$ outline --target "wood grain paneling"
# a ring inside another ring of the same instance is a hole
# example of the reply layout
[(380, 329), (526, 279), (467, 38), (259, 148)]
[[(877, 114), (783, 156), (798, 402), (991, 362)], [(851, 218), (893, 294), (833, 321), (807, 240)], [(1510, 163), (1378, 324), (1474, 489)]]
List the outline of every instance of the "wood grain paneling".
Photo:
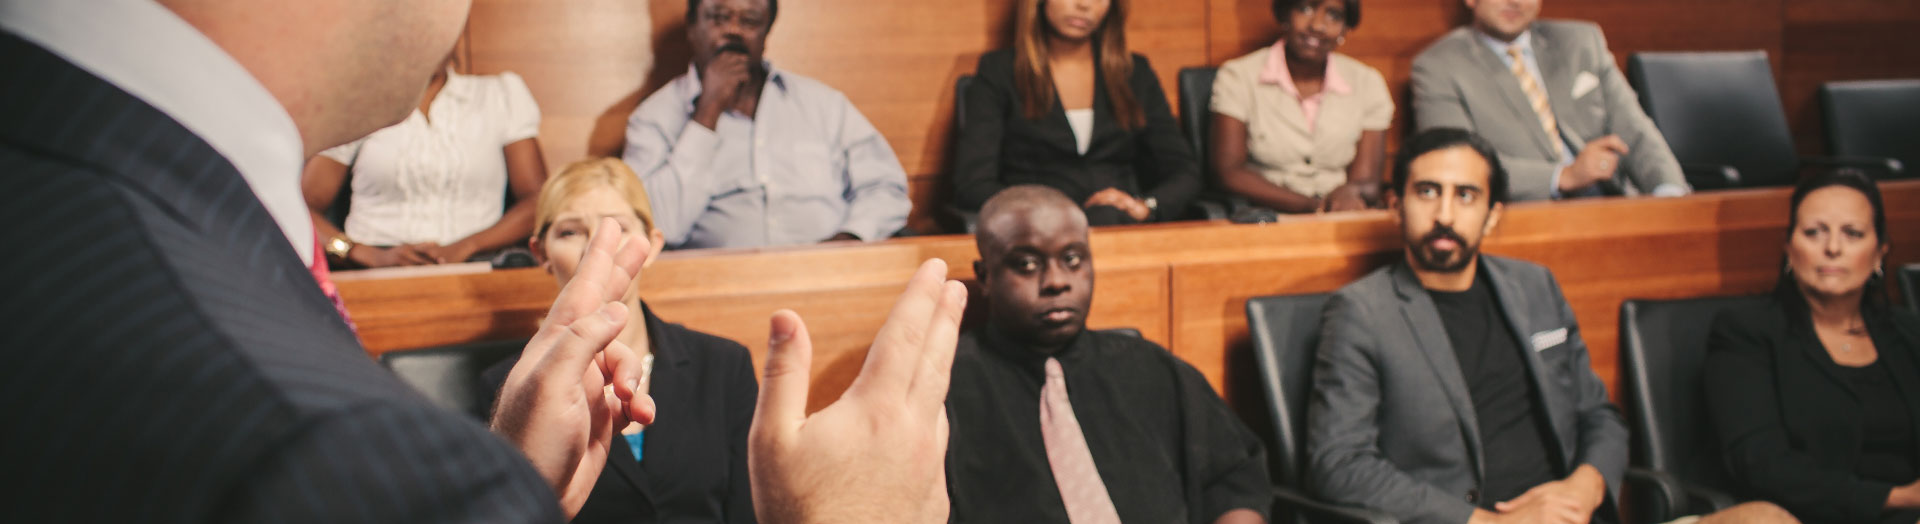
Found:
[[(874, 2), (862, 0), (822, 0), (784, 5), (769, 40), (769, 58), (782, 68), (815, 78), (843, 91), (889, 140), (909, 176), (915, 208), (909, 224), (919, 230), (937, 230), (935, 218), (951, 192), (946, 184), (955, 78), (972, 72), (979, 54), (1008, 45), (1014, 0), (975, 0), (955, 2)], [(642, 97), (688, 69), (684, 1), (578, 0), (557, 3), (534, 0), (475, 0), (468, 37), (462, 40), (463, 70), (485, 73), (513, 70), (524, 76), (543, 108), (542, 144), (551, 168), (588, 156), (618, 155), (626, 118)], [(1920, 3), (1907, 0), (1549, 0), (1542, 15), (1594, 21), (1604, 28), (1618, 60), (1638, 51), (1764, 49), (1772, 55), (1785, 105), (1802, 153), (1822, 151), (1816, 91), (1820, 82), (1865, 78), (1920, 77), (1920, 46), (1906, 45), (1904, 31), (1920, 23)], [(1181, 67), (1218, 64), (1271, 43), (1278, 36), (1268, 0), (1135, 0), (1129, 35), (1133, 49), (1150, 57), (1172, 97), (1175, 76)], [(1408, 120), (1406, 83), (1413, 57), (1430, 42), (1464, 21), (1465, 8), (1455, 0), (1367, 0), (1362, 24), (1340, 50), (1383, 72), (1400, 105), (1389, 149), (1395, 149)]]
[[(1257, 296), (1331, 291), (1399, 257), (1398, 229), (1386, 211), (1297, 218), (1265, 226), (1206, 223), (1109, 228), (1095, 231), (1091, 240), (1097, 274), (1094, 308), (1089, 317), (1093, 328), (1134, 327), (1197, 367), (1245, 415), (1257, 403), (1244, 314), (1245, 300)], [(1759, 293), (1777, 278), (1789, 190), (1771, 189), (1707, 194), (1677, 199), (1604, 199), (1553, 204), (1534, 203), (1512, 206), (1485, 247), (1488, 252), (1543, 264), (1554, 272), (1580, 324), (1596, 370), (1611, 387), (1617, 384), (1617, 314), (1622, 300)], [(815, 408), (832, 399), (848, 382), (897, 292), (922, 259), (946, 259), (953, 279), (971, 280), (975, 255), (971, 239), (960, 235), (903, 239), (871, 245), (667, 253), (643, 273), (642, 295), (663, 318), (742, 342), (764, 357), (767, 315), (779, 308), (793, 308), (807, 319), (817, 349)], [(475, 341), (529, 336), (556, 291), (551, 278), (537, 270), (511, 270), (472, 275), (339, 282), (341, 292), (370, 353)], [(1892, 251), (1888, 265), (1920, 261), (1920, 181), (1884, 184)], [(978, 320), (982, 303), (974, 300), (968, 317)]]
[(1782, 75), (1784, 105), (1794, 126), (1796, 146), (1803, 154), (1823, 154), (1826, 150), (1822, 133), (1824, 127), (1817, 97), (1819, 84), (1835, 81), (1889, 78), (1920, 78), (1920, 45), (1913, 41), (1912, 33), (1920, 24), (1920, 2), (1904, 0), (1786, 0), (1784, 68), (1776, 70)]

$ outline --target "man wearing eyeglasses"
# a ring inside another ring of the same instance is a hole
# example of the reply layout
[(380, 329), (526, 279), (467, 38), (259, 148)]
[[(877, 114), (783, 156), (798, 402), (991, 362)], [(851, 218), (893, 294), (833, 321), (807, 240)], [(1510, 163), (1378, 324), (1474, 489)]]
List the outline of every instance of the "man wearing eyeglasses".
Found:
[(766, 38), (778, 13), (778, 0), (688, 0), (687, 29), (692, 55), (690, 69), (644, 101), (629, 119), (624, 160), (640, 175), (650, 194), (656, 218), (670, 248), (751, 247), (801, 244), (835, 240), (884, 240), (902, 227), (910, 208), (904, 171), (886, 140), (841, 93), (817, 81), (775, 68), (763, 58)]

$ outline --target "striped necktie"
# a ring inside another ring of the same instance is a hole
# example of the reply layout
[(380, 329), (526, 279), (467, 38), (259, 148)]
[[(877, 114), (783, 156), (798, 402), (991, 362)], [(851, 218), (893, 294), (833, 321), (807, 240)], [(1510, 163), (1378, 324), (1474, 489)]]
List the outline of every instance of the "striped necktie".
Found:
[(1549, 140), (1557, 157), (1565, 155), (1565, 148), (1557, 130), (1557, 123), (1544, 88), (1535, 81), (1527, 66), (1522, 49), (1518, 44), (1507, 47), (1507, 54), (1512, 58), (1510, 70), (1515, 77), (1528, 100)]

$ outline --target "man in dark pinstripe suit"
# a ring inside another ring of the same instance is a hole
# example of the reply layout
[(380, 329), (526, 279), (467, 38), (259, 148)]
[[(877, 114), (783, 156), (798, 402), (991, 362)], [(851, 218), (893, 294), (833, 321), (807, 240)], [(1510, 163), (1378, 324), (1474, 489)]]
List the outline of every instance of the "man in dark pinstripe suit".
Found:
[[(0, 246), (0, 351), (6, 358), (0, 369), (0, 469), (13, 483), (0, 493), (0, 520), (14, 522), (556, 522), (576, 511), (602, 465), (613, 428), (652, 417), (652, 402), (633, 393), (637, 368), (624, 345), (610, 343), (629, 313), (616, 300), (647, 251), (643, 241), (600, 235), (509, 378), (491, 432), (455, 413), (441, 412), (370, 361), (308, 268), (318, 254), (297, 186), (300, 164), (317, 151), (361, 136), (405, 116), (459, 31), (470, 0), (0, 0)], [(841, 401), (810, 417), (804, 413), (809, 348), (804, 328), (790, 312), (775, 316), (773, 346), (751, 445), (755, 497), (763, 522), (823, 522), (855, 516), (944, 521), (944, 497), (933, 503), (946, 436), (941, 405), (963, 296), (935, 262), (917, 276), (879, 336), (860, 378)]]

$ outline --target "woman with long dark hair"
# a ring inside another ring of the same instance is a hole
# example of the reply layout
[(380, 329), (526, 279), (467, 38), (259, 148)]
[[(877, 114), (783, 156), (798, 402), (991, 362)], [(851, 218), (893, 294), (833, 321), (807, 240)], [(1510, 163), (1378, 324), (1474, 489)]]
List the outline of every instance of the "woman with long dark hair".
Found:
[(1920, 519), (1920, 429), (1920, 316), (1888, 306), (1884, 263), (1889, 247), (1884, 208), (1876, 184), (1859, 173), (1834, 173), (1806, 179), (1793, 194), (1781, 276), (1771, 299), (1757, 308), (1723, 311), (1712, 327), (1705, 379), (1709, 410), (1729, 473), (1744, 496), (1774, 502), (1806, 522), (1836, 523), (1915, 522)]
[(1002, 188), (1023, 184), (1040, 184), (1058, 189), (1085, 208), (1092, 225), (1126, 224), (1177, 219), (1201, 185), (1197, 160), (1183, 138), (1158, 79), (1145, 57), (1128, 52), (1125, 33), (1129, 0), (1020, 0), (1013, 47), (983, 55), (973, 83), (961, 94), (963, 109), (953, 173), (957, 203), (964, 209), (977, 209)]

